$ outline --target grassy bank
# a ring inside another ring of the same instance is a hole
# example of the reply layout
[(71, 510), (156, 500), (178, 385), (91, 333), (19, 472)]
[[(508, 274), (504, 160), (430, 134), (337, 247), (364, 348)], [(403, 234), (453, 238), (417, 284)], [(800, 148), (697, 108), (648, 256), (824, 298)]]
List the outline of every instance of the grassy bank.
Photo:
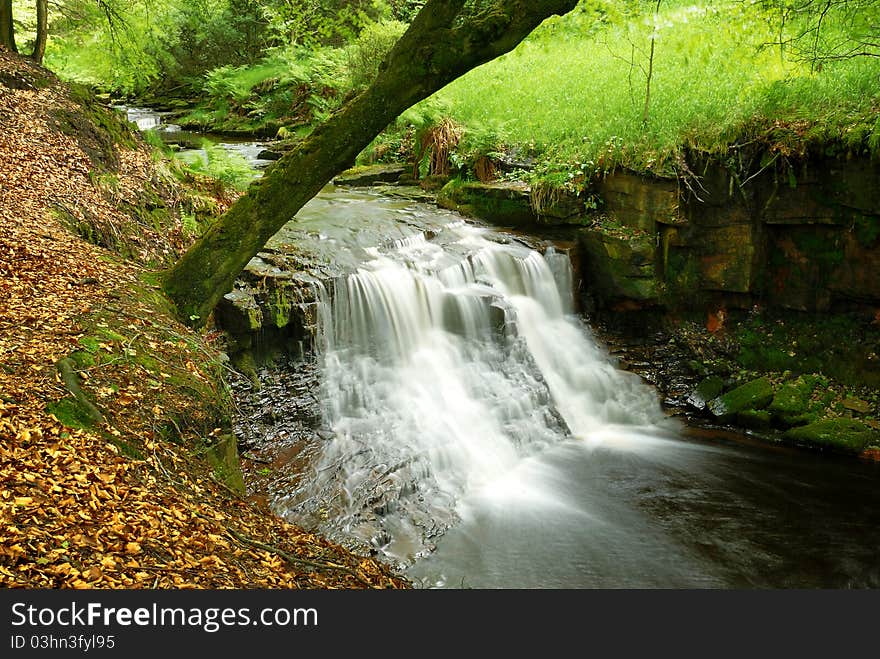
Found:
[[(880, 113), (880, 59), (865, 56), (826, 62), (810, 61), (773, 42), (779, 40), (781, 26), (771, 13), (737, 2), (694, 4), (665, 2), (658, 13), (611, 14), (611, 5), (591, 8), (583, 4), (574, 14), (546, 23), (515, 51), (458, 79), (430, 101), (463, 127), (463, 150), (505, 147), (536, 158), (539, 172), (561, 171), (574, 177), (620, 166), (661, 175), (676, 173), (683, 150), (690, 148), (725, 154), (731, 145), (760, 140), (787, 157), (814, 146), (833, 144), (843, 150), (876, 152), (879, 143), (874, 130)], [(832, 22), (826, 29), (844, 39), (846, 27)]]

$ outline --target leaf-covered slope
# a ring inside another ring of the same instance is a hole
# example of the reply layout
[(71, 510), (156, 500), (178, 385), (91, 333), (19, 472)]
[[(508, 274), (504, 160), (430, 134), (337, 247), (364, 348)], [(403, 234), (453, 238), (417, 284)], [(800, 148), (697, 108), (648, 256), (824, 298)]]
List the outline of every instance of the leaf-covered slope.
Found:
[[(207, 336), (196, 335), (172, 320), (144, 262), (162, 263), (186, 244), (172, 205), (185, 193), (168, 181), (157, 187), (161, 174), (148, 150), (85, 97), (75, 97), (48, 72), (0, 50), (0, 584), (6, 587), (143, 588), (330, 588), (403, 587), (407, 584), (384, 566), (283, 522), (235, 493), (226, 472), (236, 466), (206, 459), (207, 453), (219, 454), (228, 403), (219, 353)], [(144, 194), (154, 206), (172, 209), (164, 220), (151, 227), (133, 210)], [(105, 230), (106, 236), (90, 235), (107, 248), (88, 242), (69, 229), (82, 223)], [(101, 417), (83, 413), (83, 399), (97, 407)]]

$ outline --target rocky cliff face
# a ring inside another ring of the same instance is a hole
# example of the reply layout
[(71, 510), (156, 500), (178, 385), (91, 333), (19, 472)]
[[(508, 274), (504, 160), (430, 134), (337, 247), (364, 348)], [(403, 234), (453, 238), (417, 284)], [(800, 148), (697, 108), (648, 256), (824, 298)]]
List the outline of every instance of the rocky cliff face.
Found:
[(716, 163), (704, 163), (701, 177), (688, 189), (674, 182), (651, 180), (625, 173), (613, 173), (599, 185), (605, 216), (579, 232), (585, 272), (599, 284), (595, 292), (599, 305), (612, 307), (625, 302), (687, 309), (710, 303), (732, 307), (746, 307), (758, 302), (767, 306), (806, 311), (844, 310), (880, 304), (880, 164), (866, 160), (842, 160), (820, 158), (784, 170), (770, 167), (758, 172), (737, 174)]

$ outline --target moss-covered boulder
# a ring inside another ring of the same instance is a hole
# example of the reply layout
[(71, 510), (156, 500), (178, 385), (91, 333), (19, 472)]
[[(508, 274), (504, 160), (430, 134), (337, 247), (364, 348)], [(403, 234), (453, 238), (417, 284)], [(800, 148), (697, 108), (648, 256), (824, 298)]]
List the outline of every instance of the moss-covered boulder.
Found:
[(779, 425), (787, 427), (802, 425), (815, 421), (817, 416), (815, 407), (824, 407), (819, 403), (813, 404), (811, 397), (817, 386), (822, 382), (828, 382), (823, 378), (812, 376), (801, 376), (795, 380), (785, 383), (775, 391), (773, 399), (768, 408)]
[(734, 420), (740, 413), (751, 410), (759, 410), (768, 406), (772, 400), (774, 395), (773, 385), (767, 377), (762, 377), (746, 383), (710, 401), (708, 405), (710, 411), (718, 419), (725, 422)]
[(530, 226), (538, 223), (538, 218), (531, 205), (529, 186), (523, 182), (498, 182), (490, 183), (468, 182), (455, 179), (445, 185), (438, 194), (437, 201), (439, 205), (491, 223), (507, 226)]
[(822, 447), (849, 452), (860, 452), (871, 446), (880, 446), (880, 432), (872, 429), (863, 423), (854, 419), (844, 418), (823, 419), (806, 425), (788, 430), (783, 436), (787, 439), (802, 444), (818, 447)]
[(739, 412), (736, 416), (737, 425), (754, 430), (766, 430), (770, 428), (773, 420), (772, 414), (767, 409), (759, 410), (750, 410)]
[(709, 402), (713, 400), (722, 394), (724, 386), (724, 382), (722, 378), (716, 375), (703, 379), (691, 392), (687, 398), (687, 403), (698, 410), (705, 410)]

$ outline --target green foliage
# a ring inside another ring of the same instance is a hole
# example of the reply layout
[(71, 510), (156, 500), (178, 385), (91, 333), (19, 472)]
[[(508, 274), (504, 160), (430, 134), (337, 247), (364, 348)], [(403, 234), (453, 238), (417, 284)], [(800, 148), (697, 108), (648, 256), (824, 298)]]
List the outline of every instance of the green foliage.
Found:
[(205, 98), (202, 104), (182, 119), (182, 122), (216, 130), (237, 131), (257, 131), (278, 123), (297, 125), (307, 124), (322, 120), (340, 103), (340, 86), (346, 84), (344, 56), (341, 50), (327, 48), (312, 50), (297, 46), (273, 50), (257, 64), (249, 66), (225, 66), (216, 68), (206, 74), (204, 86)]
[(197, 173), (207, 176), (216, 180), (224, 186), (242, 191), (246, 189), (253, 180), (254, 176), (253, 170), (245, 158), (229, 151), (220, 145), (203, 139), (202, 148), (206, 158), (196, 158), (187, 164), (189, 169)]
[(406, 30), (407, 25), (399, 20), (375, 22), (366, 26), (354, 42), (346, 48), (346, 54), (350, 87), (354, 89), (366, 88), (376, 76), (380, 65), (391, 48)]
[[(880, 58), (858, 58), (826, 62), (820, 73), (801, 61), (780, 58), (779, 52), (765, 45), (778, 39), (778, 27), (761, 7), (731, 1), (695, 6), (671, 0), (663, 3), (657, 19), (652, 16), (654, 3), (609, 4), (585, 1), (569, 15), (546, 22), (514, 51), (458, 79), (436, 96), (452, 118), (467, 129), (489, 126), (506, 145), (537, 153), (549, 173), (566, 170), (577, 176), (585, 167), (597, 175), (619, 166), (662, 175), (676, 174), (685, 147), (721, 153), (733, 142), (760, 139), (772, 142), (774, 126), (793, 125), (781, 147), (800, 150), (811, 144), (837, 140), (856, 151), (866, 148), (878, 117)], [(649, 119), (645, 126), (642, 121), (650, 41), (655, 40)]]

